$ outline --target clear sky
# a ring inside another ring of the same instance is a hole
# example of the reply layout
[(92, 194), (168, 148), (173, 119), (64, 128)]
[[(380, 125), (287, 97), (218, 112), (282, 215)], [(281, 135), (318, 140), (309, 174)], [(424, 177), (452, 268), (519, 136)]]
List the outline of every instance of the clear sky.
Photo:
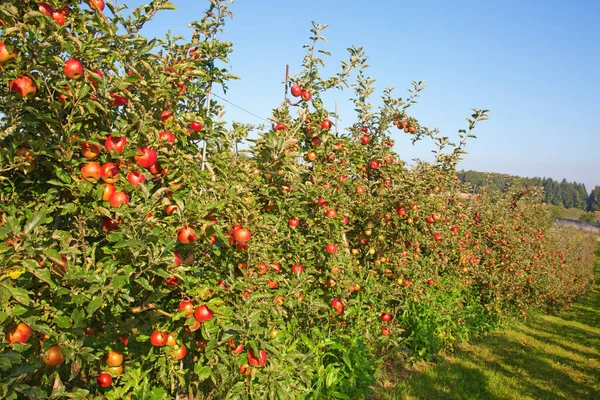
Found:
[[(600, 128), (597, 120), (600, 116), (600, 0), (493, 0), (477, 1), (455, 0), (369, 1), (310, 0), (296, 1), (274, 0), (236, 0), (231, 7), (234, 18), (229, 20), (222, 38), (233, 42), (234, 48), (229, 67), (241, 80), (230, 83), (226, 99), (264, 118), (282, 101), (285, 65), (289, 63), (291, 73), (298, 71), (303, 54), (302, 44), (307, 44), (312, 21), (330, 24), (324, 34), (329, 41), (324, 48), (332, 53), (328, 67), (337, 67), (351, 45), (362, 46), (370, 57), (370, 76), (376, 79), (378, 95), (384, 87), (396, 87), (396, 95), (404, 97), (412, 80), (424, 80), (428, 85), (419, 102), (411, 111), (426, 126), (439, 128), (444, 135), (456, 138), (456, 130), (464, 128), (472, 107), (490, 109), (490, 119), (479, 126), (460, 168), (528, 176), (543, 176), (585, 183), (588, 191), (600, 183)], [(199, 19), (208, 2), (203, 0), (172, 0), (179, 10), (162, 12), (143, 32), (148, 36), (163, 36), (167, 29), (189, 38), (188, 22)], [(396, 150), (406, 160), (417, 158), (430, 159), (431, 142), (422, 142), (413, 147), (402, 132), (395, 130)], [(347, 101), (351, 91), (347, 90), (325, 98), (331, 111), (338, 101), (341, 125), (353, 123), (352, 105)], [(226, 104), (228, 112), (224, 119), (255, 123), (263, 121)], [(120, 0), (131, 7), (141, 4), (140, 0)]]

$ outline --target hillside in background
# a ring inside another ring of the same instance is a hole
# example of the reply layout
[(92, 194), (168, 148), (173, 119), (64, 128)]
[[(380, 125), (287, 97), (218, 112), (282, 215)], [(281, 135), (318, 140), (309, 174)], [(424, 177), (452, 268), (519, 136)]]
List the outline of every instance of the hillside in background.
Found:
[[(472, 186), (474, 191), (479, 191), (479, 188), (486, 186), (495, 190), (505, 191), (508, 187), (521, 186), (525, 188), (536, 187), (544, 187), (544, 201), (549, 204), (567, 209), (576, 209), (566, 214), (571, 215), (577, 215), (579, 219), (585, 219), (590, 220), (594, 219), (594, 215), (590, 213), (588, 216), (585, 211), (591, 212), (600, 211), (600, 187), (596, 187), (589, 195), (583, 183), (569, 182), (565, 179), (559, 182), (551, 178), (526, 178), (510, 175), (490, 172), (466, 171), (463, 170), (457, 173), (459, 180)], [(564, 214), (561, 210), (556, 211)]]

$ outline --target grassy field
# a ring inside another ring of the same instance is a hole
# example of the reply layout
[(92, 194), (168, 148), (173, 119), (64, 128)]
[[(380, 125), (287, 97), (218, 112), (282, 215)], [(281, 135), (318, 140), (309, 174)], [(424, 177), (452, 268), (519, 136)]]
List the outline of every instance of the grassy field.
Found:
[(423, 363), (404, 370), (395, 370), (393, 374), (381, 379), (376, 398), (381, 399), (502, 399), (510, 400), (521, 399), (600, 399), (600, 255), (596, 265), (596, 287), (569, 309), (555, 316), (534, 315), (527, 321), (496, 332), (469, 344), (460, 345), (456, 353), (437, 365)]

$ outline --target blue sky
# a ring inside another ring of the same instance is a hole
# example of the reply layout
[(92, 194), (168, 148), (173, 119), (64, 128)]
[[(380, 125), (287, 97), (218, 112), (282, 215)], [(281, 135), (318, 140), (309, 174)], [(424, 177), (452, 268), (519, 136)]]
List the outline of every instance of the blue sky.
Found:
[[(471, 143), (460, 168), (532, 176), (543, 176), (585, 183), (588, 191), (600, 183), (600, 129), (597, 121), (600, 109), (600, 0), (504, 0), (470, 1), (424, 0), (379, 2), (306, 0), (299, 2), (277, 0), (238, 0), (231, 7), (234, 17), (226, 27), (222, 39), (233, 42), (234, 48), (229, 67), (241, 80), (230, 83), (226, 99), (266, 119), (282, 99), (285, 65), (289, 64), (291, 73), (298, 71), (303, 54), (302, 45), (308, 42), (311, 21), (330, 24), (324, 34), (329, 41), (324, 48), (332, 53), (327, 68), (333, 72), (351, 45), (362, 46), (370, 57), (370, 76), (376, 79), (377, 95), (386, 87), (396, 87), (396, 95), (404, 97), (412, 80), (424, 80), (428, 85), (419, 102), (411, 111), (424, 125), (439, 128), (445, 136), (456, 137), (456, 130), (465, 127), (471, 108), (490, 109), (490, 119), (479, 126), (476, 132), (478, 139)], [(167, 30), (189, 37), (188, 23), (200, 17), (208, 2), (200, 0), (172, 0), (179, 10), (160, 13), (143, 31), (146, 36), (163, 36)], [(395, 150), (406, 160), (417, 158), (430, 159), (431, 142), (422, 142), (413, 147), (403, 133), (394, 130)], [(326, 96), (327, 106), (333, 111), (337, 100), (342, 124), (354, 122), (349, 90)], [(260, 120), (226, 104), (228, 111), (224, 119), (256, 123)], [(143, 2), (124, 0), (131, 8)]]

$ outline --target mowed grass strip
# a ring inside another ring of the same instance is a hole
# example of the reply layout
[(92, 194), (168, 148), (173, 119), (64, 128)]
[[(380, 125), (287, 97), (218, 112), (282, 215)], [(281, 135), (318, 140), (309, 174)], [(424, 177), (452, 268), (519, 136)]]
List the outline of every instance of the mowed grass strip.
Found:
[(504, 399), (508, 400), (523, 399), (600, 399), (600, 256), (596, 263), (596, 286), (568, 310), (556, 315), (534, 315), (527, 321), (496, 332), (476, 341), (459, 345), (456, 352), (438, 364), (421, 363), (403, 371), (395, 371), (382, 379), (375, 398), (382, 399)]

